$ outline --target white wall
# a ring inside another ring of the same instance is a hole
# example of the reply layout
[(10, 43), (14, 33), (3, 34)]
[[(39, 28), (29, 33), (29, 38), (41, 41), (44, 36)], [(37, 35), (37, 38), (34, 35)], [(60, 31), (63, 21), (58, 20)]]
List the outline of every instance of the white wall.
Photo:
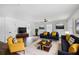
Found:
[(67, 21), (67, 27), (68, 25), (67, 30), (68, 31), (72, 34), (75, 34), (76, 36), (75, 29), (75, 20), (79, 19), (79, 9), (76, 11), (75, 12)]
[(46, 27), (46, 31), (51, 33), (53, 30), (53, 25), (51, 24), (47, 24)]
[(0, 17), (0, 41), (4, 42), (5, 40), (4, 41), (5, 37), (5, 19), (2, 17)]
[[(38, 28), (39, 29), (40, 26), (44, 26), (46, 28), (43, 30), (38, 30), (38, 35), (39, 34), (47, 30), (46, 27), (48, 24), (52, 24), (52, 31), (56, 31), (59, 32), (60, 35), (65, 33), (65, 30), (66, 32), (68, 27), (66, 27), (66, 26), (67, 21), (66, 20), (62, 20), (56, 21), (58, 20), (45, 23), (43, 22), (31, 23), (30, 21), (30, 23), (27, 21), (20, 20), (9, 17), (3, 17), (1, 18), (0, 16), (0, 21), (1, 19), (0, 24), (0, 29), (1, 27), (0, 32), (1, 32), (0, 35), (0, 40), (4, 42), (6, 42), (7, 37), (11, 35), (12, 35), (14, 38), (17, 33), (17, 28), (23, 26), (23, 27), (27, 27), (27, 32), (28, 32), (30, 36), (35, 35), (35, 29)], [(65, 29), (63, 30), (57, 30), (55, 26), (55, 25), (59, 23), (64, 24), (65, 25)], [(49, 27), (49, 29), (50, 29), (50, 28)]]
[[(45, 23), (41, 22), (36, 22), (32, 24), (31, 25), (31, 35), (35, 35), (35, 29), (38, 29), (38, 35), (43, 32), (46, 31), (46, 27)], [(40, 28), (41, 26), (45, 28), (44, 30), (40, 29), (39, 30), (39, 26)]]
[(18, 27), (27, 27), (27, 33), (31, 34), (30, 30), (31, 32), (30, 28), (31, 29), (30, 25), (31, 26), (29, 22), (21, 20), (16, 19), (9, 17), (0, 17), (0, 41), (6, 42), (8, 37), (11, 35), (11, 36), (16, 37), (14, 36), (18, 33), (17, 32)]
[[(61, 21), (57, 21), (53, 22), (53, 31), (55, 31), (59, 33), (59, 36), (64, 35), (66, 30), (67, 30), (66, 23), (67, 23), (66, 20), (59, 20)], [(63, 24), (64, 25), (64, 29), (56, 29), (56, 24)]]
[[(47, 24), (52, 24), (52, 31), (57, 31), (61, 34), (64, 34), (66, 30), (67, 31), (68, 31), (75, 34), (74, 29), (75, 31), (75, 25), (74, 24), (76, 19), (79, 19), (79, 10), (75, 12), (68, 20), (63, 20), (65, 19), (57, 21), (56, 19), (56, 21), (52, 21), (47, 23), (41, 22), (34, 23), (22, 20), (15, 19), (10, 17), (0, 17), (0, 41), (6, 42), (7, 37), (10, 35), (13, 35), (11, 36), (15, 37), (15, 35), (17, 32), (17, 28), (21, 26), (27, 27), (27, 32), (28, 32), (30, 36), (35, 35), (35, 28), (39, 28), (39, 26), (44, 26), (45, 28), (44, 30), (39, 30), (39, 34), (44, 31), (46, 31), (46, 27)], [(65, 25), (65, 29), (63, 30), (58, 30), (55, 28), (55, 24), (59, 24), (57, 23), (61, 23)], [(67, 26), (66, 27), (66, 25), (67, 25)], [(10, 32), (11, 32), (11, 33), (10, 34)]]
[[(38, 30), (39, 33), (37, 34), (43, 33), (41, 32), (47, 31), (51, 32), (51, 31), (55, 31), (59, 32), (60, 36), (66, 33), (64, 32), (68, 30), (67, 29), (66, 25), (67, 21), (65, 20), (58, 20), (60, 21), (55, 20), (57, 21), (46, 22), (48, 23), (40, 22), (34, 23), (34, 25), (32, 29), (32, 32), (34, 36), (35, 28), (39, 28), (40, 26), (44, 26), (46, 28), (43, 30)], [(64, 24), (64, 29), (57, 30), (56, 28), (56, 24)], [(47, 25), (51, 25), (53, 27), (48, 28), (47, 29)], [(50, 30), (50, 29), (51, 29), (52, 30)]]
[[(50, 24), (52, 24), (52, 31), (54, 31), (58, 32), (60, 36), (65, 34), (65, 32), (67, 29), (66, 25), (67, 21), (64, 19), (65, 20), (60, 20), (56, 21), (58, 20), (51, 22), (47, 23)], [(56, 24), (63, 24), (64, 25), (64, 29), (56, 29)], [(50, 29), (50, 28), (49, 27), (49, 29)]]

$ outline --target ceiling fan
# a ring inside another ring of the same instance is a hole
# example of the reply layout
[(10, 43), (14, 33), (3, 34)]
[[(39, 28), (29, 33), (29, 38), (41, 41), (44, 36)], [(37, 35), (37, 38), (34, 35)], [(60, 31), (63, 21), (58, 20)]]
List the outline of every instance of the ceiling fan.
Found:
[(49, 20), (45, 19), (44, 18), (44, 22), (47, 22)]

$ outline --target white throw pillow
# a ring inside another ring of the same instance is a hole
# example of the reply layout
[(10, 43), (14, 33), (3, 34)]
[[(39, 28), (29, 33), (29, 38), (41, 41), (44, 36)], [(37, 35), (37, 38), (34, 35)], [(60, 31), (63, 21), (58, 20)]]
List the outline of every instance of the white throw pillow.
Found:
[(70, 45), (74, 43), (75, 41), (76, 40), (71, 37), (68, 41), (68, 42)]

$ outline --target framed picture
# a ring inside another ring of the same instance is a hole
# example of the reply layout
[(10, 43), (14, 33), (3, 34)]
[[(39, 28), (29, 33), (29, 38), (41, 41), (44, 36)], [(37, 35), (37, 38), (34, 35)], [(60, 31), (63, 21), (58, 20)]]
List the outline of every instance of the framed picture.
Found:
[(39, 29), (44, 29), (44, 27), (39, 27)]
[(64, 24), (56, 24), (56, 29), (64, 29)]

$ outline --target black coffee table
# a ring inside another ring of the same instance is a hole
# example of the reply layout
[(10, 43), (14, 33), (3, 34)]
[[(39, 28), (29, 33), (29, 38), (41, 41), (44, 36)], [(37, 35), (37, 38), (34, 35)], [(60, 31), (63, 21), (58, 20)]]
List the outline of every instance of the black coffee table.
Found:
[[(49, 52), (50, 49), (52, 45), (51, 44), (52, 41), (50, 40), (41, 40), (38, 44), (37, 42), (38, 46), (37, 49), (43, 50)], [(44, 44), (42, 43), (45, 42)]]

